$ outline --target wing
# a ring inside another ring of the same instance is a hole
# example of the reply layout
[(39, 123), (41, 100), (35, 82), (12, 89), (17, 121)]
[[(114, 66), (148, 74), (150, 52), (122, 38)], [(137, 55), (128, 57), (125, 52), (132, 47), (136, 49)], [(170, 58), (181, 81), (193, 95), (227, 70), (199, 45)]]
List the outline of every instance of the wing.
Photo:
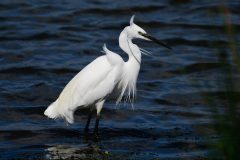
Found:
[(62, 108), (67, 108), (70, 110), (74, 111), (80, 106), (86, 106), (90, 105), (94, 103), (100, 99), (104, 98), (109, 94), (111, 93), (117, 83), (118, 83), (121, 72), (121, 66), (119, 65), (115, 65), (113, 66), (109, 61), (107, 57), (108, 56), (101, 56), (96, 59), (88, 65), (75, 76), (66, 86), (61, 93), (58, 99), (57, 100), (58, 109)]
[(44, 114), (49, 117), (54, 119), (59, 118), (64, 118), (69, 124), (74, 122), (73, 112), (80, 107), (85, 107), (93, 104), (102, 99), (104, 99), (112, 92), (115, 87), (119, 82), (121, 80), (124, 63), (123, 59), (118, 55), (104, 48), (106, 55), (97, 58), (78, 73), (65, 87), (56, 101), (51, 104), (45, 111)]

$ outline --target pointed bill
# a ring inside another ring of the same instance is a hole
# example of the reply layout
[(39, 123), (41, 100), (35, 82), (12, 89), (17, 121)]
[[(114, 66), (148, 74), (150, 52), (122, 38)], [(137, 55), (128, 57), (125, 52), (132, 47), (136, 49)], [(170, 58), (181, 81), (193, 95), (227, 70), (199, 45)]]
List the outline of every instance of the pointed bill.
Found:
[(139, 34), (140, 35), (148, 39), (149, 40), (150, 40), (158, 44), (167, 48), (171, 50), (172, 49), (169, 45), (164, 42), (159, 40), (148, 34), (140, 32), (138, 32)]

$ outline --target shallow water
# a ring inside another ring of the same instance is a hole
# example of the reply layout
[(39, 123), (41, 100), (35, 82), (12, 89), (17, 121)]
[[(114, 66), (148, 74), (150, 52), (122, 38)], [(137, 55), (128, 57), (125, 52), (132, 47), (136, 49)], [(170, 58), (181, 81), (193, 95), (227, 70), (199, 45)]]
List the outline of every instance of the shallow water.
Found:
[[(219, 88), (223, 75), (217, 52), (219, 48), (225, 48), (228, 42), (222, 15), (216, 14), (220, 5), (219, 1), (165, 0), (160, 2), (155, 0), (143, 1), (136, 0), (130, 1), (113, 1), (101, 0), (81, 1), (77, 0), (67, 1), (63, 0), (59, 1), (37, 0), (28, 1), (18, 0), (2, 0), (0, 4), (0, 107), (0, 159), (117, 159), (204, 159), (210, 155), (212, 151), (208, 145), (208, 141), (215, 141), (218, 135), (214, 134), (211, 126), (213, 125), (211, 109), (201, 94), (210, 93), (217, 95), (223, 94), (225, 88)], [(46, 118), (43, 113), (47, 106), (56, 99), (67, 82), (87, 64), (98, 56), (103, 55), (100, 51), (104, 42), (112, 50), (127, 58), (118, 46), (118, 36), (122, 29), (127, 25), (132, 14), (136, 15), (135, 22), (153, 35), (165, 41), (175, 49), (170, 51), (149, 42), (135, 41), (141, 47), (153, 53), (154, 57), (142, 56), (142, 63), (137, 86), (138, 94), (133, 110), (130, 105), (115, 106), (112, 101), (105, 104), (100, 123), (100, 133), (98, 142), (93, 135), (84, 135), (83, 129), (86, 121), (87, 110), (76, 112), (76, 123), (68, 126), (62, 121), (55, 121)], [(228, 5), (232, 15), (232, 22), (236, 28), (240, 26), (240, 2), (232, 1)], [(216, 47), (212, 44), (221, 44)], [(236, 30), (238, 37), (240, 32)]]

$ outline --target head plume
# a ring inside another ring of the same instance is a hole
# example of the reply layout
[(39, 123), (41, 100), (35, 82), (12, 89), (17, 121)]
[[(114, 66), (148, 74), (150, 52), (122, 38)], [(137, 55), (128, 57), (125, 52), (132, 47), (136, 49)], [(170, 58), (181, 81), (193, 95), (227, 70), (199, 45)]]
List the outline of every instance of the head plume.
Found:
[(130, 20), (130, 25), (131, 27), (134, 23), (135, 14), (134, 16), (133, 14)]

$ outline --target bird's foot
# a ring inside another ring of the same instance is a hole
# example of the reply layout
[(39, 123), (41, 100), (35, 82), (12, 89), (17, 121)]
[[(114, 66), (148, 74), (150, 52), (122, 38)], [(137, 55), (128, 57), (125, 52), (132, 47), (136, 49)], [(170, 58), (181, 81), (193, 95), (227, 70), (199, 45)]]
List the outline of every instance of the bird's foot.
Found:
[(95, 141), (99, 141), (100, 140), (98, 131), (96, 130), (95, 129), (93, 135), (94, 133), (94, 139)]
[(84, 131), (85, 134), (88, 134), (89, 132), (89, 128), (85, 128)]

